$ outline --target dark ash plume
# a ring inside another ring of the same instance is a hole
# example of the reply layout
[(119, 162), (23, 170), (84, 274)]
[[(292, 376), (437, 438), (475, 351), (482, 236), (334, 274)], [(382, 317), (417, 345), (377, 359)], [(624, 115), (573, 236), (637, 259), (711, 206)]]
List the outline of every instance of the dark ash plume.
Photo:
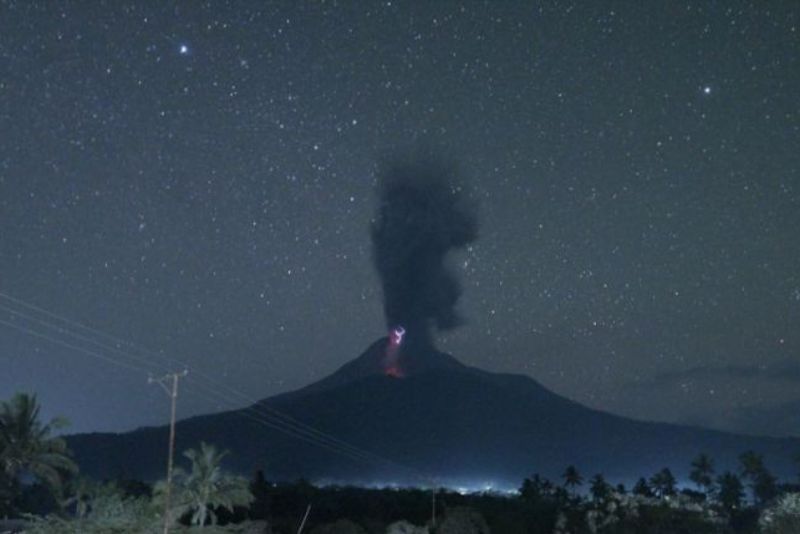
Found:
[(444, 261), (448, 251), (464, 247), (477, 238), (477, 216), (474, 204), (468, 200), (456, 181), (453, 168), (429, 159), (411, 163), (396, 163), (385, 168), (379, 185), (379, 208), (371, 229), (374, 261), (382, 283), (386, 321), (389, 328), (404, 327), (409, 341), (417, 345), (424, 344), (432, 348), (431, 328), (450, 329), (461, 324), (461, 319), (454, 308), (462, 291), (457, 276), (446, 268)]

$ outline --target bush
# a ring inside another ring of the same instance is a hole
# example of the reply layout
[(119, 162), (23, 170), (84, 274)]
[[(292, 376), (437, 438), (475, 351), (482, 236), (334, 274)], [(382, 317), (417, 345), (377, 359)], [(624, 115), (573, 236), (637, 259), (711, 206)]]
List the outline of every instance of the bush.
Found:
[(416, 526), (404, 520), (403, 521), (399, 521), (392, 524), (387, 527), (386, 534), (429, 534), (429, 529), (426, 527)]
[(800, 493), (789, 493), (780, 498), (776, 504), (764, 510), (759, 521), (759, 525), (763, 533), (768, 534), (795, 534), (800, 532)]
[(435, 530), (435, 534), (490, 534), (489, 528), (485, 520), (481, 514), (472, 508), (464, 507), (456, 507), (447, 510), (445, 517), (441, 524)]
[(33, 534), (58, 533), (102, 533), (106, 534), (123, 533), (155, 532), (160, 524), (159, 512), (152, 505), (148, 496), (128, 497), (115, 483), (97, 484), (86, 482), (81, 484), (75, 495), (65, 503), (71, 506), (75, 505), (76, 517), (73, 521), (51, 515), (46, 517), (28, 516), (33, 525), (25, 532)]

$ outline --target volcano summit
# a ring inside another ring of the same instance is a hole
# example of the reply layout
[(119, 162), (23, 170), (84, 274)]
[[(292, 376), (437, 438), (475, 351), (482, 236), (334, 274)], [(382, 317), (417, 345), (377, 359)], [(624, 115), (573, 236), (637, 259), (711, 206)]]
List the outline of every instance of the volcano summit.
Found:
[[(262, 468), (274, 479), (304, 478), (358, 483), (443, 484), (463, 485), (479, 481), (515, 487), (533, 471), (555, 479), (568, 464), (586, 472), (602, 472), (611, 480), (629, 482), (665, 467), (685, 478), (692, 459), (701, 452), (712, 454), (719, 470), (736, 468), (739, 454), (750, 449), (763, 454), (772, 472), (783, 476), (791, 472), (791, 455), (800, 449), (800, 440), (742, 436), (684, 426), (636, 421), (593, 410), (552, 393), (528, 376), (492, 373), (467, 366), (435, 348), (432, 331), (453, 328), (462, 323), (455, 309), (461, 290), (456, 276), (445, 268), (445, 255), (472, 242), (477, 237), (477, 218), (451, 168), (425, 159), (422, 164), (392, 164), (385, 169), (379, 190), (379, 206), (372, 228), (374, 262), (381, 279), (388, 336), (375, 342), (361, 355), (326, 378), (298, 390), (265, 399), (243, 409), (184, 420), (177, 424), (177, 451), (195, 446), (202, 440), (230, 450), (229, 467), (245, 474)], [(84, 472), (100, 479), (117, 476), (153, 479), (161, 475), (168, 428), (145, 428), (125, 434), (96, 434), (72, 436), (69, 441)]]
[[(392, 341), (385, 337), (328, 377), (293, 392), (271, 397), (244, 409), (187, 419), (177, 424), (177, 451), (192, 447), (203, 440), (231, 450), (228, 467), (246, 475), (263, 468), (272, 479), (304, 479), (368, 484), (391, 483), (419, 485), (431, 481), (452, 486), (487, 482), (514, 488), (534, 471), (556, 479), (567, 465), (574, 464), (583, 472), (602, 472), (611, 481), (632, 482), (637, 476), (648, 475), (665, 466), (685, 480), (691, 460), (700, 452), (712, 454), (719, 470), (736, 468), (740, 453), (750, 449), (763, 454), (770, 469), (781, 477), (792, 474), (792, 454), (800, 448), (800, 440), (735, 435), (686, 426), (636, 421), (593, 410), (552, 393), (527, 376), (492, 373), (464, 365), (450, 355), (434, 350), (424, 353), (407, 353), (402, 356), (403, 379), (386, 370), (385, 358)], [(162, 475), (168, 426), (117, 434), (89, 434), (70, 436), (69, 441), (84, 472), (99, 479), (120, 476), (155, 479)], [(287, 421), (303, 421), (303, 425), (287, 426)]]

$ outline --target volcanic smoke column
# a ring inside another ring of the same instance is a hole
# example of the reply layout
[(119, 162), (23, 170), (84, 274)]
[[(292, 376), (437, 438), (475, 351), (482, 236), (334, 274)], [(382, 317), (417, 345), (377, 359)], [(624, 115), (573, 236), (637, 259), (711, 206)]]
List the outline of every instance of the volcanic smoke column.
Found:
[(431, 159), (419, 162), (394, 164), (387, 167), (382, 174), (379, 189), (379, 208), (371, 229), (374, 261), (382, 283), (386, 321), (390, 332), (387, 348), (387, 373), (403, 376), (402, 367), (397, 366), (399, 355), (411, 353), (423, 353), (434, 349), (432, 327), (441, 330), (454, 328), (463, 322), (454, 308), (462, 291), (456, 276), (445, 267), (444, 260), (449, 251), (464, 247), (477, 238), (477, 214), (473, 203), (469, 202), (456, 182), (454, 169)]

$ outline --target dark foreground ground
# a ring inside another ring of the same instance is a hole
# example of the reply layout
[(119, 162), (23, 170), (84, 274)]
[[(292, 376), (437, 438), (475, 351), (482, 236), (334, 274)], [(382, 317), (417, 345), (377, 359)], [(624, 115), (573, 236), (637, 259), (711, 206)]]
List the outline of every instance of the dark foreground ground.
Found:
[[(247, 507), (235, 508), (233, 513), (217, 508), (218, 526), (189, 529), (190, 516), (184, 516), (172, 532), (226, 532), (246, 534), (295, 534), (308, 510), (302, 532), (313, 534), (525, 534), (572, 533), (644, 534), (763, 533), (798, 534), (800, 530), (800, 486), (782, 486), (779, 494), (771, 502), (753, 506), (740, 502), (734, 506), (689, 490), (659, 496), (610, 487), (594, 487), (588, 496), (577, 494), (538, 478), (527, 479), (518, 494), (465, 494), (444, 490), (433, 491), (421, 489), (372, 489), (349, 487), (316, 487), (304, 481), (273, 484), (256, 475), (249, 485), (255, 500)], [(157, 532), (161, 529), (158, 509), (150, 498), (150, 487), (140, 482), (118, 482), (119, 495), (101, 507), (99, 503), (83, 520), (76, 519), (74, 511), (66, 509), (48, 519), (32, 520), (22, 531), (33, 534), (58, 533), (100, 533)], [(765, 527), (764, 519), (780, 507), (784, 499), (792, 499), (797, 510)], [(21, 530), (8, 528), (13, 533)]]

